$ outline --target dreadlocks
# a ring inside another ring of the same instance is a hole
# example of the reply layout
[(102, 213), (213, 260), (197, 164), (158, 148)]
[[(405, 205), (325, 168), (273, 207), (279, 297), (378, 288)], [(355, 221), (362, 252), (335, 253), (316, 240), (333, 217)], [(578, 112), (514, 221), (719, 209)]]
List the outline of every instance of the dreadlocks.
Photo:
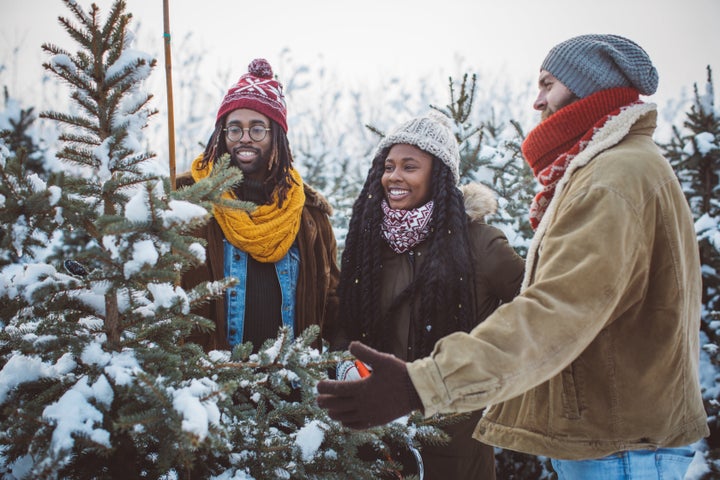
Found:
[[(281, 208), (287, 196), (288, 191), (294, 181), (290, 173), (293, 163), (293, 159), (286, 133), (274, 120), (270, 119), (270, 124), (272, 140), (272, 148), (269, 161), (269, 174), (263, 185), (265, 195), (268, 200), (272, 199), (273, 191), (278, 194), (278, 208)], [(213, 163), (224, 154), (229, 153), (223, 133), (227, 114), (217, 122), (214, 130), (209, 139), (203, 155), (203, 159), (199, 164), (199, 168), (205, 168), (209, 162)]]
[(385, 194), (381, 183), (385, 159), (391, 147), (387, 147), (378, 153), (374, 159), (359, 197), (353, 206), (352, 215), (342, 258), (339, 288), (341, 319), (351, 339), (358, 339), (380, 350), (389, 351), (388, 321), (402, 304), (408, 302), (412, 305), (411, 312), (417, 312), (411, 323), (415, 340), (414, 351), (427, 356), (436, 340), (456, 330), (470, 331), (475, 324), (474, 277), (468, 231), (468, 220), (461, 191), (456, 187), (451, 169), (433, 155), (431, 195), (434, 203), (429, 236), (425, 241), (429, 246), (429, 252), (414, 279), (400, 295), (383, 312), (379, 301), (381, 284), (382, 252), (386, 245), (381, 233), (383, 215), (381, 204)]

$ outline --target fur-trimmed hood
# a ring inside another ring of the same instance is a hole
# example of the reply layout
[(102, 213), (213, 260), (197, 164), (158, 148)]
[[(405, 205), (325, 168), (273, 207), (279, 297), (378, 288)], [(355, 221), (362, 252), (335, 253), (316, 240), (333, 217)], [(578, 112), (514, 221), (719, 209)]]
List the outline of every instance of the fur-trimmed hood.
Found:
[(470, 183), (459, 187), (463, 195), (466, 211), (472, 222), (484, 222), (486, 216), (490, 215), (496, 212), (497, 208), (497, 203), (496, 194), (489, 188), (479, 183)]

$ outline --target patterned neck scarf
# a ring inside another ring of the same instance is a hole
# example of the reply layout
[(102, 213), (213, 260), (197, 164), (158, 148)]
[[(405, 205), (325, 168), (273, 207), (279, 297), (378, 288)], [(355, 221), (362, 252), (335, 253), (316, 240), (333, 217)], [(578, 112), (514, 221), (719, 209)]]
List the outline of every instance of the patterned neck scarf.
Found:
[[(282, 209), (277, 208), (277, 195), (274, 193), (274, 201), (268, 205), (260, 205), (251, 212), (239, 209), (222, 207), (214, 204), (213, 213), (227, 240), (236, 247), (246, 252), (259, 262), (266, 263), (275, 263), (284, 257), (294, 242), (300, 228), (302, 211), (305, 203), (305, 195), (301, 176), (294, 168), (290, 172), (294, 182), (292, 183)], [(201, 155), (194, 160), (191, 170), (193, 178), (197, 181), (208, 176), (212, 167), (210, 163), (206, 169), (198, 169), (199, 162), (203, 159)], [(223, 198), (234, 199), (235, 195), (230, 190), (223, 194)]]
[(409, 210), (391, 209), (384, 199), (381, 204), (384, 215), (383, 223), (381, 228), (383, 237), (391, 248), (397, 253), (401, 254), (415, 247), (428, 237), (430, 230), (430, 222), (432, 215), (434, 203), (431, 201), (415, 209)]
[(522, 146), (522, 152), (542, 188), (533, 201), (530, 208), (530, 222), (533, 229), (537, 228), (554, 195), (556, 186), (564, 174), (569, 164), (590, 142), (593, 136), (610, 118), (619, 114), (622, 109), (634, 104), (640, 103), (638, 91), (632, 88), (622, 87), (600, 91), (577, 101), (559, 110), (541, 123), (529, 133)]

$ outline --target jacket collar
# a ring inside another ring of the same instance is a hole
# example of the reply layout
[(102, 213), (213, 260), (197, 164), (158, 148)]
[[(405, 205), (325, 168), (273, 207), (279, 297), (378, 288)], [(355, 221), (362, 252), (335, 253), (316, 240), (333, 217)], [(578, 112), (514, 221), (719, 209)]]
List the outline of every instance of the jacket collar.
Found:
[(331, 217), (333, 213), (333, 208), (325, 197), (318, 191), (312, 187), (305, 183), (303, 183), (305, 192), (306, 201), (306, 205), (308, 205), (320, 209), (321, 211)]
[(549, 224), (552, 220), (557, 207), (557, 201), (575, 171), (587, 165), (600, 153), (620, 143), (637, 124), (639, 128), (651, 132), (654, 127), (657, 106), (652, 103), (643, 103), (630, 106), (619, 114), (606, 122), (593, 136), (586, 148), (572, 160), (556, 187), (556, 192), (548, 206), (546, 211), (536, 230), (527, 253), (525, 275), (520, 291), (525, 290), (529, 285), (531, 275), (533, 271), (537, 252)]

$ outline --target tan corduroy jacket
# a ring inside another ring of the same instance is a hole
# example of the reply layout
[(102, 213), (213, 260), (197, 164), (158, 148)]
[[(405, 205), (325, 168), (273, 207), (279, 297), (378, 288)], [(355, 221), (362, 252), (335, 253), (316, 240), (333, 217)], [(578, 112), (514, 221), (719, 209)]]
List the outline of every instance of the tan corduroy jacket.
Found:
[[(311, 325), (316, 324), (320, 326), (322, 338), (327, 338), (331, 334), (338, 304), (336, 290), (339, 279), (339, 270), (337, 264), (337, 245), (329, 218), (333, 210), (323, 195), (304, 184), (306, 199), (301, 218), (301, 224), (297, 237), (300, 259), (300, 265), (296, 295), (296, 306), (295, 331), (298, 335)], [(216, 220), (212, 217), (205, 226), (194, 234), (208, 241), (206, 263), (184, 273), (182, 280), (182, 287), (188, 289), (204, 281), (214, 281), (224, 278), (223, 257), (224, 259), (223, 233)], [(220, 297), (205, 304), (194, 312), (215, 322), (215, 330), (211, 332), (196, 332), (189, 339), (199, 344), (207, 351), (230, 348), (227, 337), (227, 321), (224, 297)], [(190, 173), (178, 176), (177, 182), (178, 187), (194, 183)]]
[(687, 445), (709, 434), (698, 381), (701, 281), (698, 249), (691, 213), (674, 173), (651, 139), (656, 120), (655, 105), (643, 104), (629, 107), (599, 130), (584, 151), (574, 158), (559, 185), (529, 249), (522, 293), (510, 303), (502, 306), (470, 333), (454, 333), (438, 342), (431, 356), (408, 364), (409, 373), (423, 403), (425, 414), (473, 410), (490, 406), (474, 432), (477, 439), (503, 448), (555, 458), (570, 459), (598, 458), (618, 451)]

